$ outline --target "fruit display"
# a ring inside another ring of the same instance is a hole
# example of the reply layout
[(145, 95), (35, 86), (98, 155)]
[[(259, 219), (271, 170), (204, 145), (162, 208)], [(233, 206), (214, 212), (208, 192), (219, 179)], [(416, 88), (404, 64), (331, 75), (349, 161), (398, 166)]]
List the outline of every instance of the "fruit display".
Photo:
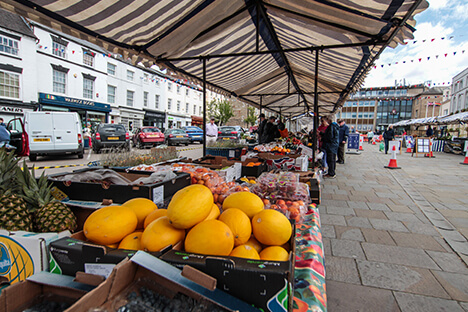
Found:
[(233, 193), (226, 197), (223, 203), (223, 211), (232, 208), (237, 208), (241, 210), (250, 218), (264, 209), (264, 204), (262, 200), (256, 195), (252, 193), (248, 192), (236, 192), (238, 193)]
[(171, 225), (168, 216), (163, 216), (153, 221), (147, 226), (142, 234), (141, 239), (141, 249), (143, 250), (152, 251), (156, 252), (170, 245), (174, 245), (181, 241), (185, 238), (185, 230), (176, 228)]
[(231, 208), (226, 210), (220, 215), (218, 219), (227, 225), (231, 230), (234, 236), (234, 246), (244, 245), (250, 238), (252, 231), (252, 227), (250, 219), (243, 211), (237, 208)]
[(258, 146), (254, 147), (254, 151), (261, 152), (269, 152), (281, 154), (288, 154), (295, 151), (293, 150), (285, 147), (281, 145), (277, 145), (267, 144), (265, 145), (256, 145)]
[(292, 232), (291, 224), (284, 214), (272, 209), (267, 209), (258, 213), (253, 217), (252, 221), (252, 225), (253, 233), (256, 239), (261, 243), (269, 246), (273, 245), (280, 246), (288, 242), (291, 236)]
[(143, 229), (144, 227), (144, 223), (147, 216), (152, 213), (158, 209), (157, 205), (152, 201), (150, 199), (144, 198), (136, 198), (129, 200), (122, 204), (122, 206), (128, 207), (132, 209), (135, 213), (137, 217), (138, 220), (137, 229)]
[(185, 251), (195, 253), (220, 256), (228, 256), (231, 252), (234, 246), (234, 236), (228, 225), (221, 221), (217, 220), (208, 220), (200, 223), (193, 227), (188, 233), (185, 240)]

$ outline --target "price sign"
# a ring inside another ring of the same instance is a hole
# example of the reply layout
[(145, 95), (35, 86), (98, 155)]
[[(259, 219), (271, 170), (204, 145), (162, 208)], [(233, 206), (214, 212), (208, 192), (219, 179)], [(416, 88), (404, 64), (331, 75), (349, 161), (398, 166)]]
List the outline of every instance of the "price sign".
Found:
[(348, 137), (348, 139), (347, 146), (348, 150), (353, 149), (359, 150), (360, 135), (357, 133), (350, 133)]

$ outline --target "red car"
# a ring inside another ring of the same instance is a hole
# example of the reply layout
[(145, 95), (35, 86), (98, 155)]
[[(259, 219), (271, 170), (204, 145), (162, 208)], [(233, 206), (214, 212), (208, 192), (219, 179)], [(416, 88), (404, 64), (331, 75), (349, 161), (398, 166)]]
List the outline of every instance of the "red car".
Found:
[(155, 146), (159, 144), (163, 144), (165, 140), (165, 136), (157, 127), (151, 126), (147, 126), (145, 127), (139, 128), (134, 134), (132, 138), (133, 144), (133, 145), (138, 147), (139, 148), (144, 148), (146, 144), (147, 145)]

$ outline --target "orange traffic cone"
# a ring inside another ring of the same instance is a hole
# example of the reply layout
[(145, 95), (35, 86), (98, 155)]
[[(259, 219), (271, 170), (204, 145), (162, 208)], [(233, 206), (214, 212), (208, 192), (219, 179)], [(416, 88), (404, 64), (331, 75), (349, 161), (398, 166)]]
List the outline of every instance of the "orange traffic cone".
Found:
[(465, 156), (464, 162), (463, 162), (459, 164), (468, 165), (468, 149)]
[(374, 139), (372, 142), (372, 145), (376, 145), (376, 143)]
[(388, 166), (384, 166), (385, 168), (392, 169), (400, 169), (402, 168), (397, 166), (396, 155), (396, 148), (397, 147), (393, 146), (392, 153), (392, 158), (391, 158)]
[(434, 154), (433, 156), (432, 147), (432, 141), (430, 138), (429, 149), (430, 152), (424, 155), (424, 157), (433, 158), (435, 158)]
[(412, 153), (412, 148), (411, 147), (407, 147), (406, 153)]

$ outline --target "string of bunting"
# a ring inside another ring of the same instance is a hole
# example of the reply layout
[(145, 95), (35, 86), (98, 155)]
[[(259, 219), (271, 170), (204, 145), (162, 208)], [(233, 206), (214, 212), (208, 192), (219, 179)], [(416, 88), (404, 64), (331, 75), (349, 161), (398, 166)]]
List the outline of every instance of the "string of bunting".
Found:
[[(405, 45), (409, 44), (410, 43), (416, 44), (418, 42), (424, 43), (428, 43), (433, 42), (437, 40), (450, 40), (454, 38), (456, 36), (451, 36), (447, 37), (433, 38), (428, 39), (416, 40), (408, 40), (403, 43)], [(465, 37), (462, 35), (460, 35), (456, 37)]]
[[(407, 61), (406, 60), (402, 61), (398, 61), (390, 63), (374, 65), (373, 68), (375, 69), (379, 68), (383, 68), (385, 66), (389, 66), (401, 64), (413, 63), (417, 62), (428, 61), (432, 58), (435, 57), (435, 59), (440, 59), (438, 58), (444, 56), (442, 57), (453, 56), (451, 55), (456, 56), (459, 51), (453, 51), (455, 52), (448, 53), (444, 53), (441, 55), (430, 56), (424, 57), (418, 57), (418, 58)], [(461, 50), (461, 54), (465, 54), (465, 50)]]

